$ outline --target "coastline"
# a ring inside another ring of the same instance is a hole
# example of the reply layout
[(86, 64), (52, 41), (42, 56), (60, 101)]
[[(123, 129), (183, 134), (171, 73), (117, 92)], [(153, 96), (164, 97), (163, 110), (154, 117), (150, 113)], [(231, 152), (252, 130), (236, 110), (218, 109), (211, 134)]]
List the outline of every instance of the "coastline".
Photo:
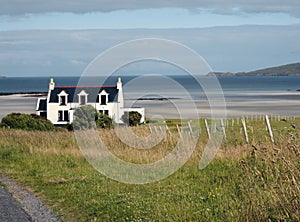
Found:
[[(257, 99), (263, 95), (256, 93), (253, 99), (243, 99), (243, 97), (236, 99), (227, 99), (225, 96), (226, 102), (226, 106), (227, 118), (235, 118), (245, 116), (269, 115), (278, 116), (300, 116), (300, 93), (292, 92), (284, 92), (280, 93), (267, 93), (268, 96), (265, 96), (264, 99)], [(134, 103), (134, 106), (141, 107), (145, 107), (146, 111), (146, 117), (149, 118), (156, 115), (160, 115), (166, 118), (180, 118), (174, 104), (179, 105), (188, 116), (194, 116), (196, 115), (189, 110), (184, 108), (189, 101), (185, 99), (175, 98), (174, 97), (169, 99), (154, 98), (134, 100), (130, 99), (125, 100), (125, 103), (130, 104)], [(1, 95), (0, 98), (0, 119), (1, 119), (8, 114), (13, 112), (28, 113), (35, 113), (37, 99), (40, 97), (45, 97), (47, 94), (33, 93), (17, 93), (19, 94)], [(209, 103), (206, 99), (196, 99), (194, 102), (197, 108), (199, 118), (209, 118), (211, 114)], [(222, 110), (217, 107), (215, 111), (216, 114), (222, 114)]]
[(0, 96), (31, 96), (36, 97), (43, 96), (47, 96), (47, 92), (15, 92), (1, 93), (0, 91)]

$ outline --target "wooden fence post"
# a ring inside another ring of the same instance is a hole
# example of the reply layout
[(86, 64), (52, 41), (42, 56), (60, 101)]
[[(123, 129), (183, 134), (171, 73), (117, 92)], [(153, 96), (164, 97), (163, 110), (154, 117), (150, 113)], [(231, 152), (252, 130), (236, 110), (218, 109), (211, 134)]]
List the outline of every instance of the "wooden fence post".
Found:
[(193, 131), (191, 126), (190, 123), (191, 122), (188, 122), (188, 126), (191, 134), (193, 135)]
[(224, 137), (226, 140), (226, 132), (224, 122), (222, 118), (221, 121), (221, 126)]
[(203, 121), (205, 121), (205, 125), (208, 136), (209, 140), (211, 137), (209, 127), (206, 119)]
[(151, 126), (149, 124), (149, 128), (151, 135), (153, 132)]
[(247, 143), (249, 143), (249, 140), (247, 131), (246, 122), (244, 118), (242, 118), (241, 121), (243, 126), (245, 138)]
[(162, 127), (160, 126), (159, 126), (161, 133), (164, 133), (164, 131)]
[(265, 118), (268, 131), (271, 139), (272, 143), (274, 143), (274, 139), (273, 134), (271, 127), (270, 121), (268, 115), (266, 115)]
[(169, 128), (166, 124), (165, 127), (167, 131), (170, 135), (172, 135), (170, 130), (169, 129)]
[(181, 131), (178, 125), (176, 125), (178, 132), (180, 137), (182, 137)]

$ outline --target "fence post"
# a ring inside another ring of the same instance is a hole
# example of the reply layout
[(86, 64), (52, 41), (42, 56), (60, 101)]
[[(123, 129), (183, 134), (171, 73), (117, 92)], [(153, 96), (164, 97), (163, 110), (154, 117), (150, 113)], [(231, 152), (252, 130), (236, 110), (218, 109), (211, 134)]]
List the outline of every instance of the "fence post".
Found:
[(205, 125), (208, 136), (209, 140), (211, 137), (209, 127), (206, 119), (203, 121), (205, 121)]
[(180, 137), (182, 137), (181, 131), (178, 125), (176, 125), (178, 132)]
[(151, 135), (153, 132), (151, 126), (149, 124), (149, 128)]
[(190, 122), (188, 122), (188, 125), (191, 135), (193, 135), (193, 131), (192, 128), (190, 124)]
[(226, 140), (226, 132), (223, 119), (221, 119), (221, 126), (224, 137)]
[(169, 131), (169, 127), (166, 125), (165, 125), (167, 132), (171, 135), (172, 135), (170, 129)]
[(247, 131), (246, 122), (244, 118), (242, 118), (241, 121), (243, 126), (245, 138), (247, 143), (249, 143), (249, 140)]
[(271, 127), (270, 121), (268, 115), (266, 115), (265, 118), (268, 131), (271, 139), (272, 143), (274, 143), (274, 139), (273, 134)]
[(159, 126), (161, 133), (164, 133), (164, 131), (162, 127), (160, 126)]

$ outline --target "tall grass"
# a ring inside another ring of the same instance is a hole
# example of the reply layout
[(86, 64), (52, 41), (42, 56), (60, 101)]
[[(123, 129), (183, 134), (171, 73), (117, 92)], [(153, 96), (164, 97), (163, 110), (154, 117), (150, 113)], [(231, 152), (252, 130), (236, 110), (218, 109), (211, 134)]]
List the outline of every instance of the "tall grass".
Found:
[[(290, 122), (272, 122), (276, 144), (272, 144), (262, 121), (254, 121), (248, 122), (248, 128), (250, 143), (246, 145), (241, 126), (228, 124), (226, 129), (227, 137), (213, 162), (203, 170), (198, 170), (198, 163), (207, 140), (203, 122), (201, 122), (201, 135), (195, 151), (189, 161), (177, 172), (164, 180), (150, 184), (140, 185), (123, 184), (107, 178), (96, 171), (85, 160), (76, 144), (76, 140), (72, 132), (31, 132), (16, 130), (0, 130), (0, 171), (33, 189), (51, 207), (65, 219), (71, 221), (223, 221), (275, 221), (279, 220), (300, 221), (300, 215), (300, 181), (299, 118), (293, 125), (296, 129), (292, 127)], [(131, 148), (118, 139), (114, 130), (100, 130), (99, 134), (111, 152), (120, 158), (133, 163), (146, 163), (158, 160), (170, 153), (179, 139), (175, 122), (168, 122), (171, 133), (164, 137), (161, 142), (152, 149), (140, 150)], [(147, 125), (131, 129), (137, 134), (146, 137), (151, 133)]]

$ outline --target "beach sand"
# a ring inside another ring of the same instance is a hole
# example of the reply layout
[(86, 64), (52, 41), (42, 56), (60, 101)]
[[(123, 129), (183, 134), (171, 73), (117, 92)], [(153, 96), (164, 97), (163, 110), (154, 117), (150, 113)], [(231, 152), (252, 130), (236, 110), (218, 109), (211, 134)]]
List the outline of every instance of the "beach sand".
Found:
[[(300, 100), (294, 98), (290, 99), (275, 99), (271, 96), (270, 99), (258, 100), (234, 100), (226, 102), (226, 110), (228, 118), (256, 115), (266, 115), (264, 114), (280, 116), (300, 116)], [(28, 113), (35, 113), (37, 99), (36, 95), (11, 95), (7, 96), (0, 96), (0, 118), (2, 118), (6, 115), (13, 112)], [(152, 117), (156, 115), (162, 116), (165, 118), (180, 118), (177, 110), (175, 106), (171, 101), (165, 100), (139, 100), (134, 103), (134, 105), (140, 107), (145, 107), (146, 111), (146, 117)], [(204, 100), (194, 101), (198, 110), (199, 117), (208, 118), (211, 116), (210, 107), (208, 101)], [(183, 99), (174, 99), (173, 101), (177, 107), (182, 107), (183, 113), (191, 117), (196, 115), (185, 105), (189, 102)], [(217, 108), (215, 113), (220, 114), (223, 111)], [(133, 102), (129, 100), (125, 102), (129, 104)], [(285, 93), (285, 98), (288, 98), (288, 93)]]
[(29, 95), (23, 94), (25, 95), (21, 95), (15, 94), (17, 95), (1, 96), (0, 97), (0, 119), (1, 119), (8, 114), (13, 112), (28, 113), (26, 114), (35, 113), (37, 98), (35, 95)]
[[(300, 101), (290, 100), (271, 100), (267, 101), (232, 101), (226, 102), (226, 113), (228, 118), (232, 118), (246, 116), (266, 115), (285, 116), (300, 116)], [(161, 115), (167, 118), (179, 118), (179, 115), (175, 107), (170, 102), (166, 101), (139, 101), (136, 105), (146, 108), (146, 116), (148, 117), (156, 115)], [(195, 101), (198, 112), (199, 117), (205, 118), (209, 118), (211, 115), (211, 110), (209, 105), (207, 101)], [(222, 110), (217, 107), (214, 111), (215, 114), (222, 116)], [(176, 101), (176, 104), (181, 104), (183, 108), (186, 101), (182, 100), (183, 101)], [(188, 110), (183, 109), (183, 113), (193, 116), (191, 112)]]

